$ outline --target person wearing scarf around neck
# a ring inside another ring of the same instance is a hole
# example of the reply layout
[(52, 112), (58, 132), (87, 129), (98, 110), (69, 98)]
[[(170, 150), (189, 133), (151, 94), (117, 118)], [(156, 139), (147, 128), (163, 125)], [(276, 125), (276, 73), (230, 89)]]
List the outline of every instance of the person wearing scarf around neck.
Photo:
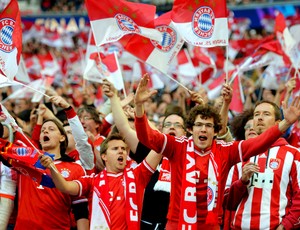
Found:
[(176, 137), (151, 129), (148, 123), (143, 104), (147, 99), (155, 94), (156, 90), (148, 90), (149, 75), (145, 74), (142, 78), (136, 91), (135, 98), (135, 124), (138, 137), (141, 143), (155, 151), (161, 153), (169, 159), (171, 167), (171, 193), (169, 211), (167, 216), (168, 220), (166, 227), (167, 230), (183, 229), (220, 229), (219, 220), (219, 212), (222, 212), (222, 197), (228, 172), (232, 166), (240, 161), (246, 160), (253, 156), (265, 151), (287, 130), (289, 126), (295, 122), (300, 115), (300, 98), (297, 96), (289, 107), (283, 104), (283, 108), (285, 119), (281, 121), (263, 133), (258, 137), (243, 141), (235, 141), (227, 143), (214, 139), (222, 128), (221, 119), (217, 111), (212, 107), (208, 105), (199, 105), (192, 108), (187, 117), (186, 126), (192, 134), (190, 138), (184, 137), (176, 138)]
[(63, 192), (75, 196), (87, 195), (89, 197), (90, 223), (90, 229), (102, 229), (135, 230), (140, 229), (140, 221), (142, 202), (144, 190), (161, 159), (161, 155), (151, 151), (143, 162), (133, 169), (127, 166), (128, 147), (120, 134), (116, 133), (108, 136), (101, 145), (100, 155), (105, 164), (105, 168), (101, 173), (83, 177), (74, 181), (65, 181), (63, 177), (55, 172), (51, 167), (52, 159), (46, 156), (41, 157), (41, 162), (43, 166), (50, 169), (53, 180), (57, 188)]

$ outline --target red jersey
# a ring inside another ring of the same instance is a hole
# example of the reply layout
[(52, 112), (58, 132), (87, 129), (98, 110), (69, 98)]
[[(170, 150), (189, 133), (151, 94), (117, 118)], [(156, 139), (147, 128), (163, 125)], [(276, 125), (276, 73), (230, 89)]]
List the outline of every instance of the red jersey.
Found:
[[(39, 186), (29, 177), (20, 174), (19, 183), (19, 193), (18, 214), (15, 228), (16, 230), (31, 229), (37, 229), (50, 230), (57, 229), (64, 230), (69, 230), (71, 226), (70, 212), (71, 208), (72, 200), (71, 196), (63, 193), (55, 188), (50, 188)], [(66, 180), (73, 180), (85, 175), (84, 169), (79, 164), (71, 162), (54, 161), (55, 164), (58, 170)], [(51, 175), (49, 169), (47, 174)]]
[[(236, 192), (234, 196), (229, 196), (232, 200), (229, 202), (236, 203), (234, 199), (241, 201), (237, 209), (233, 223), (234, 229), (276, 229), (279, 224), (283, 224), (285, 229), (298, 228), (300, 227), (299, 219), (300, 215), (300, 200), (298, 195), (300, 187), (300, 177), (299, 173), (300, 168), (299, 164), (300, 158), (300, 152), (295, 148), (291, 146), (281, 137), (268, 151), (251, 158), (250, 161), (258, 164), (260, 168), (260, 172), (253, 175), (248, 186), (244, 186), (247, 191), (246, 195), (241, 188), (237, 189), (232, 188), (243, 195), (238, 196)], [(235, 182), (232, 186), (236, 186)]]
[[(228, 143), (213, 140), (212, 146), (204, 151), (199, 149), (195, 146), (194, 148), (196, 168), (196, 172), (198, 183), (196, 184), (197, 214), (197, 219), (199, 224), (204, 224), (207, 216), (207, 205), (212, 196), (217, 195), (217, 194), (211, 194), (211, 196), (207, 196), (208, 186), (208, 164), (210, 152), (213, 152), (217, 163), (217, 169), (219, 174), (218, 191), (217, 207), (220, 223), (222, 219), (222, 197), (224, 190), (226, 179), (229, 171), (232, 166), (243, 159), (247, 159), (264, 151), (276, 140), (282, 135), (277, 126), (274, 126), (259, 136), (259, 138), (252, 138), (248, 140), (238, 142), (238, 141)], [(135, 117), (135, 124), (138, 137), (141, 143), (159, 153), (161, 153), (169, 159), (171, 166), (171, 193), (169, 209), (167, 219), (178, 223), (180, 211), (180, 204), (182, 189), (182, 179), (185, 166), (188, 139), (185, 137), (177, 138), (167, 134), (163, 134), (156, 130), (151, 129), (145, 115), (141, 118)]]
[[(108, 173), (107, 174), (109, 188), (110, 200), (110, 206), (109, 208), (111, 224), (111, 229), (118, 230), (126, 230), (128, 229), (126, 221), (125, 195), (124, 187), (123, 172), (118, 174)], [(144, 160), (143, 162), (133, 169), (135, 180), (137, 196), (137, 203), (139, 215), (139, 220), (141, 216), (142, 205), (144, 190), (155, 170), (150, 167)], [(93, 215), (93, 205), (100, 205), (97, 203), (95, 204), (91, 202), (95, 199), (92, 198), (97, 195), (94, 190), (94, 182), (98, 180), (95, 179), (100, 176), (100, 174), (88, 176), (85, 176), (75, 181), (79, 183), (80, 191), (79, 196), (83, 195), (89, 198), (89, 210), (92, 210), (90, 214), (93, 219), (98, 217)]]

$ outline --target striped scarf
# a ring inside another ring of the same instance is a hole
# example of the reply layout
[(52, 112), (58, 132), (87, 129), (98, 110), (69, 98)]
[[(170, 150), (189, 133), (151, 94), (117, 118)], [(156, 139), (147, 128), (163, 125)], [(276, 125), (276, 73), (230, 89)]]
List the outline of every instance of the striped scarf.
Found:
[[(196, 184), (197, 176), (195, 170), (196, 166), (195, 161), (194, 142), (191, 136), (188, 141), (187, 149), (186, 154), (185, 167), (183, 171), (182, 185), (181, 198), (181, 204), (178, 229), (184, 229), (197, 230), (197, 209), (196, 188)], [(217, 205), (218, 179), (218, 166), (214, 158), (214, 154), (211, 152), (210, 154), (208, 171), (207, 192), (207, 208), (208, 214), (206, 220), (206, 224), (218, 224)]]

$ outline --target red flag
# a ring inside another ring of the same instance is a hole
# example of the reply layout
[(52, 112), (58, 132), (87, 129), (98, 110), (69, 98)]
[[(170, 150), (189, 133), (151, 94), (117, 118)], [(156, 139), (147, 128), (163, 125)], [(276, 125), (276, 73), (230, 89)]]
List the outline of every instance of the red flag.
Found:
[(227, 13), (226, 0), (217, 0), (213, 1), (201, 0), (175, 0), (173, 5), (172, 14), (172, 20), (175, 26), (185, 41), (195, 46), (211, 47), (214, 46), (224, 46), (228, 44), (228, 26)]
[(0, 72), (7, 77), (12, 80), (13, 80), (18, 70), (18, 66), (22, 50), (22, 33), (21, 24), (20, 13), (17, 0), (11, 0), (10, 2), (2, 12), (0, 16), (0, 64), (1, 62), (0, 68)]
[(238, 76), (234, 79), (232, 87), (234, 94), (234, 95), (230, 104), (230, 110), (231, 110), (237, 113), (241, 113), (243, 110), (243, 96), (244, 98), (242, 87), (240, 81), (240, 77)]
[(137, 3), (130, 2), (122, 0), (86, 0), (86, 6), (91, 25), (96, 42), (96, 45), (99, 46), (103, 44), (113, 42), (118, 40), (125, 35), (130, 34), (136, 34), (150, 38), (158, 41), (162, 41), (162, 36), (160, 32), (154, 29), (154, 20), (156, 11), (156, 7), (152, 5)]
[[(40, 185), (43, 185), (47, 187), (55, 187), (55, 186), (50, 176), (46, 174), (45, 170), (41, 168), (39, 161), (39, 155), (38, 151), (28, 147), (22, 147), (14, 145), (7, 141), (0, 138), (0, 154), (1, 158), (5, 160), (10, 164), (13, 169), (26, 176), (28, 176)], [(18, 151), (23, 151), (27, 154), (23, 155), (18, 155)]]
[(159, 70), (163, 73), (167, 73), (171, 62), (178, 53), (184, 43), (184, 41), (181, 37), (179, 33), (175, 30), (174, 26), (171, 22), (171, 11), (155, 19), (155, 27), (158, 31), (162, 33), (163, 39), (161, 42), (156, 41), (145, 38), (141, 39), (141, 37), (137, 35), (133, 35), (128, 41), (124, 41), (124, 47), (127, 51), (143, 61)]

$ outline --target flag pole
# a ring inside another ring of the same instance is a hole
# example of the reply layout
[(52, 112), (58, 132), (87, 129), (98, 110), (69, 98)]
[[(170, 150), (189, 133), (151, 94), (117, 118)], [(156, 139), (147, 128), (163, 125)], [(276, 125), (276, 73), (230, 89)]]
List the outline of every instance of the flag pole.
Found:
[(32, 87), (23, 83), (16, 81), (12, 81), (18, 84), (28, 88), (43, 95), (49, 99), (50, 99), (50, 96)]
[(228, 68), (229, 56), (228, 51), (229, 53), (228, 49), (228, 45), (226, 45), (226, 57), (225, 70), (226, 68), (225, 73), (225, 84), (227, 84), (228, 80)]
[(167, 74), (165, 74), (167, 77), (177, 83), (177, 84), (181, 86), (188, 91), (191, 91), (189, 89), (178, 81), (176, 80), (172, 77)]

